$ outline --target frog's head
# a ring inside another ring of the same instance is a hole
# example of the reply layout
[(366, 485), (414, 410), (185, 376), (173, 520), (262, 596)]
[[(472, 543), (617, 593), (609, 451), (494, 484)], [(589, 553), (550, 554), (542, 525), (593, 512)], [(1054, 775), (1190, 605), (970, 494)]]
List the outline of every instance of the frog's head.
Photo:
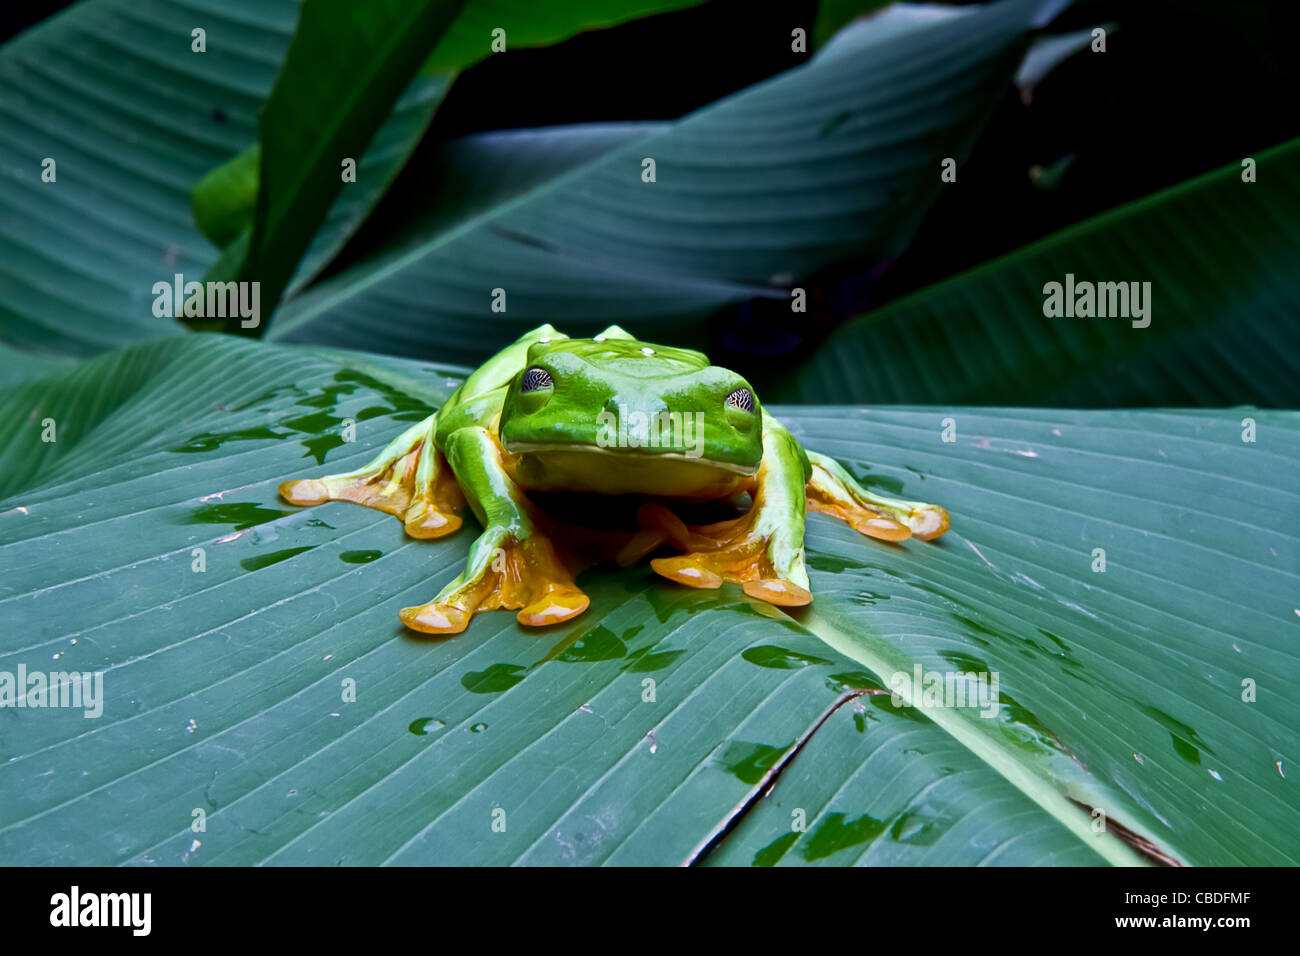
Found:
[(708, 498), (727, 494), (758, 470), (762, 455), (761, 409), (748, 383), (738, 374), (710, 364), (703, 353), (654, 345), (629, 338), (601, 337), (538, 343), (530, 347), (525, 367), (509, 384), (498, 431), (504, 448), (514, 458), (512, 471), (521, 485), (532, 490), (638, 494)]

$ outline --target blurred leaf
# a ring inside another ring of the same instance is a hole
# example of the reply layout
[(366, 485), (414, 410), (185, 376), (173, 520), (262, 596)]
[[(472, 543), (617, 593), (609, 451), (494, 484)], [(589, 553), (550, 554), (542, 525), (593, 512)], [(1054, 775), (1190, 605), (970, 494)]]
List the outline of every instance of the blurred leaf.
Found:
[(242, 235), (251, 232), (258, 189), (258, 167), (260, 163), (260, 148), (256, 143), (239, 154), (233, 159), (211, 171), (196, 184), (193, 195), (193, 210), (196, 224), (205, 237), (218, 246), (225, 247)]
[[(360, 156), (418, 70), (422, 60), (459, 13), (466, 0), (373, 0), (361, 6), (349, 0), (305, 0), (300, 12), (299, 23), (276, 84), (259, 117), (259, 163), (257, 199), (246, 256), (238, 271), (209, 272), (208, 280), (258, 281), (261, 285), (261, 307), (268, 315), (274, 308), (330, 208), (343, 189), (343, 165)], [(247, 182), (246, 159), (217, 175), (221, 180)], [(225, 222), (236, 216), (238, 203), (230, 201), (216, 219)], [(232, 201), (243, 191), (232, 191)]]
[(579, 124), (531, 129), (503, 130), (469, 135), (440, 144), (418, 176), (404, 177), (380, 211), (385, 218), (384, 228), (360, 236), (337, 261), (340, 270), (360, 263), (363, 268), (371, 268), (370, 260), (404, 256), (410, 246), (426, 242), (474, 223), (475, 219), (598, 157), (623, 144), (663, 131), (669, 124), (656, 122)]
[(26, 380), (39, 378), (67, 370), (72, 361), (63, 357), (34, 355), (18, 351), (0, 343), (0, 389)]
[[(1258, 404), (1279, 407), (1300, 406), (1300, 237), (1300, 139), (1256, 154), (1257, 182), (1243, 182), (1243, 166), (1235, 164), (1099, 216), (859, 317), (830, 337), (803, 367), (773, 383), (768, 396), (785, 401), (1105, 406)], [(1128, 318), (1046, 317), (1045, 285), (1065, 282), (1068, 273), (1080, 282), (1150, 282), (1150, 325), (1136, 329)]]
[[(187, 280), (199, 280), (218, 255), (194, 226), (190, 194), (198, 179), (256, 139), (256, 114), (274, 81), (294, 29), (298, 3), (287, 0), (83, 0), (1, 47), (0, 187), (0, 341), (23, 351), (85, 355), (181, 328), (169, 317), (155, 317), (153, 285), (181, 272)], [(413, 84), (359, 162), (358, 181), (335, 203), (302, 263), (303, 276), (327, 262), (381, 194), (424, 129), (445, 88), (445, 79), (426, 77)], [(193, 52), (191, 30), (205, 29), (206, 53)], [(55, 160), (56, 181), (42, 182), (42, 161)]]
[(855, 18), (866, 16), (888, 5), (889, 0), (820, 0), (812, 38), (813, 45), (819, 49), (830, 40), (833, 35)]
[(629, 20), (697, 5), (704, 0), (566, 0), (561, 4), (546, 4), (523, 0), (470, 0), (463, 11), (429, 56), (423, 67), (424, 72), (463, 70), (492, 54), (493, 31), (499, 29), (505, 32), (506, 50), (555, 44), (579, 32), (612, 26)]
[[(340, 164), (363, 151), (409, 82), (413, 89), (432, 84), (444, 92), (456, 71), (492, 54), (493, 30), (500, 29), (524, 46), (551, 42), (589, 27), (689, 5), (700, 0), (584, 0), (542, 10), (520, 0), (468, 0), (376, 0), (360, 5), (348, 0), (308, 0), (283, 69), (259, 121), (260, 143), (205, 177), (194, 197), (196, 212), (208, 237), (223, 245), (252, 225), (243, 257), (224, 257), (208, 278), (221, 281), (236, 279), (261, 282), (261, 306), (266, 315), (274, 309), (295, 271), (309, 279), (325, 261), (300, 264), (329, 207), (344, 190)], [(415, 76), (430, 49), (435, 50), (424, 70), (434, 75), (424, 80)], [(392, 172), (407, 158), (404, 152)]]
[[(583, 0), (566, 4), (563, 10), (542, 8), (509, 0), (474, 0), (463, 9), (422, 67), (422, 72), (436, 75), (460, 71), (490, 55), (494, 29), (507, 31), (507, 49), (554, 44), (582, 30), (610, 26), (629, 19), (695, 5), (704, 0)], [(258, 188), (260, 149), (256, 143), (225, 164), (211, 171), (194, 189), (195, 218), (203, 234), (215, 244), (224, 247), (253, 224)], [(438, 84), (447, 84), (447, 77), (438, 76)]]
[[(88, 721), (75, 709), (5, 709), (0, 727), (0, 861), (32, 863), (679, 863), (711, 846), (708, 863), (1136, 863), (1119, 825), (1147, 835), (1158, 853), (1191, 863), (1294, 863), (1300, 856), (1296, 793), (1282, 773), (1294, 752), (1299, 658), (1290, 635), (1299, 564), (1295, 529), (1280, 520), (1299, 505), (1300, 415), (1258, 412), (1258, 443), (1242, 444), (1238, 413), (777, 410), (810, 447), (835, 455), (876, 488), (945, 503), (954, 528), (937, 544), (882, 545), (814, 514), (806, 538), (816, 603), (793, 618), (754, 602), (734, 587), (703, 593), (667, 584), (643, 566), (585, 574), (592, 609), (570, 625), (523, 632), (508, 613), (485, 614), (452, 640), (417, 638), (397, 624), (397, 608), (426, 599), (459, 570), (474, 528), (439, 543), (408, 539), (394, 518), (342, 503), (295, 510), (274, 495), (279, 480), (357, 465), (461, 381), (454, 369), (381, 357), (193, 334), (98, 357), (61, 376), (0, 391), (0, 470), (9, 496), (0, 506), (0, 671), (105, 671), (103, 717)], [(1001, 705), (995, 720), (934, 706), (895, 709), (877, 690), (918, 663), (928, 670), (998, 672)], [(207, 810), (207, 833), (197, 842), (189, 828), (194, 806)], [(943, 416), (956, 416), (958, 441), (938, 440)], [(1086, 806), (1104, 808), (1109, 826), (1095, 834)], [(58, 442), (40, 442), (42, 418), (59, 422)], [(355, 447), (337, 437), (345, 418), (358, 423)], [(807, 833), (791, 834), (794, 807), (807, 809)], [(1092, 547), (1107, 548), (1107, 572), (1092, 572)], [(1258, 680), (1258, 701), (1241, 701), (1243, 678)], [(346, 678), (356, 680), (356, 702), (340, 699)]]
[[(699, 318), (722, 304), (764, 295), (789, 300), (789, 284), (847, 255), (884, 260), (900, 253), (940, 188), (940, 160), (962, 158), (1015, 71), (1040, 2), (1013, 0), (946, 14), (941, 20), (872, 19), (851, 24), (813, 60), (630, 142), (449, 228), (409, 229), (397, 244), (330, 277), (284, 306), (269, 334), (284, 340), (369, 348), (469, 362), (485, 358), (494, 345), (544, 321), (562, 321), (572, 333), (592, 333), (614, 320), (650, 339), (688, 343), (704, 336)], [(655, 181), (642, 181), (645, 160), (655, 161)], [(493, 310), (495, 288), (506, 294), (505, 311)], [(484, 170), (479, 179), (490, 189), (492, 173)]]
[(1095, 41), (1094, 30), (1101, 29), (1107, 36), (1118, 29), (1117, 22), (1109, 22), (1097, 27), (1091, 27), (1062, 34), (1041, 37), (1031, 45), (1015, 77), (1015, 82), (1020, 89), (1022, 102), (1030, 104), (1035, 87), (1066, 60), (1090, 48)]

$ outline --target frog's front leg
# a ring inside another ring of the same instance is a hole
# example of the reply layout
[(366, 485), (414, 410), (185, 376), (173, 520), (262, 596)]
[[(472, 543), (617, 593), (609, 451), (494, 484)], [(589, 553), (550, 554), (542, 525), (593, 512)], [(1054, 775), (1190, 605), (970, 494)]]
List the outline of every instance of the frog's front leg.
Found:
[(545, 533), (538, 526), (538, 512), (504, 468), (502, 450), (492, 434), (483, 426), (468, 426), (452, 432), (445, 441), (445, 455), (484, 530), (471, 548), (465, 570), (428, 604), (403, 609), (399, 616), (408, 627), (422, 632), (448, 634), (463, 632), (474, 613), (501, 608), (520, 609), (517, 618), (522, 625), (541, 626), (565, 621), (585, 611), (590, 599), (574, 585), (572, 574)]
[(741, 584), (746, 593), (775, 605), (800, 606), (812, 602), (803, 551), (805, 488), (809, 466), (798, 443), (778, 421), (763, 414), (763, 457), (752, 492), (752, 508), (742, 517), (714, 524), (689, 528), (663, 506), (645, 505), (639, 514), (643, 525), (658, 531), (688, 553), (677, 557), (653, 559), (653, 570), (672, 580), (695, 587), (717, 588), (724, 580)]
[(391, 442), (370, 462), (355, 471), (321, 477), (283, 482), (277, 490), (284, 499), (295, 505), (310, 506), (332, 500), (352, 502), (402, 517), (407, 533), (416, 538), (438, 538), (454, 532), (463, 522), (454, 512), (465, 505), (447, 462), (433, 443), (438, 420), (435, 414), (406, 430)]
[(811, 476), (807, 488), (807, 505), (809, 509), (830, 515), (846, 522), (863, 534), (889, 541), (899, 541), (913, 536), (921, 540), (931, 540), (945, 533), (950, 523), (948, 512), (942, 507), (922, 502), (906, 501), (883, 497), (867, 491), (835, 460), (819, 453), (808, 451), (807, 455), (811, 465)]

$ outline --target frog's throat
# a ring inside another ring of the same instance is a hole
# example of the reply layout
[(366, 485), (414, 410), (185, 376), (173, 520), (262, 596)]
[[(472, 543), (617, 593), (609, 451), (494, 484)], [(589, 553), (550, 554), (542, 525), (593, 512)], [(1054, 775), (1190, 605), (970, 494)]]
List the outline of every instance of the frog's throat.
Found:
[(502, 464), (514, 481), (527, 490), (581, 492), (616, 495), (635, 494), (706, 499), (725, 497), (750, 481), (757, 468), (692, 456), (682, 452), (647, 449), (609, 449), (578, 443), (514, 443), (508, 449)]
[(760, 463), (749, 465), (727, 462), (679, 451), (667, 451), (654, 448), (637, 447), (610, 448), (582, 443), (526, 442), (513, 442), (504, 446), (504, 450), (510, 455), (526, 455), (560, 453), (575, 456), (590, 455), (637, 459), (642, 462), (651, 461), (680, 461), (730, 472), (742, 476), (749, 477), (756, 474)]

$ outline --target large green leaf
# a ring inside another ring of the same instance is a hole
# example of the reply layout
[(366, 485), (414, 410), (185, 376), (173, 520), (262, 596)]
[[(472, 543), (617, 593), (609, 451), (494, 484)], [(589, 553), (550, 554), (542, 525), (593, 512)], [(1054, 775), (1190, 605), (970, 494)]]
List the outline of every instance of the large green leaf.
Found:
[[(829, 338), (802, 369), (773, 383), (772, 393), (788, 401), (1029, 404), (1095, 407), (1255, 403), (1277, 407), (1300, 407), (1300, 187), (1300, 139), (1253, 155), (1255, 182), (1238, 163), (1112, 211), (860, 317)], [(1065, 282), (1067, 273), (1087, 282), (1150, 282), (1150, 324), (1139, 328), (1128, 318), (1046, 317), (1044, 285)]]
[[(714, 595), (668, 587), (645, 568), (597, 576), (589, 587), (596, 609), (575, 625), (523, 634), (508, 614), (490, 615), (457, 640), (419, 640), (396, 625), (396, 608), (435, 588), (464, 560), (467, 535), (433, 548), (404, 539), (399, 525), (385, 515), (341, 505), (299, 512), (273, 499), (275, 480), (364, 456), (456, 383), (443, 370), (362, 355), (310, 354), (197, 335), (102, 357), (65, 377), (12, 390), (0, 399), (0, 422), (22, 408), (61, 423), (58, 439), (30, 473), (3, 467), (12, 495), (0, 509), (0, 552), (7, 568), (0, 595), (8, 624), (0, 648), (2, 668), (103, 669), (105, 717), (89, 724), (79, 712), (0, 709), (0, 860), (7, 862), (253, 863), (683, 862), (756, 796), (772, 768), (860, 678), (850, 662), (785, 617), (732, 590)], [(1101, 858), (989, 770), (974, 770), (984, 785), (1041, 824), (1043, 843), (1028, 850), (1093, 862)], [(38, 430), (24, 424), (5, 432), (5, 446), (21, 459), (39, 447)], [(333, 435), (343, 416), (356, 418), (364, 449), (352, 454)], [(1019, 838), (1011, 824), (992, 820), (988, 838), (1007, 845)], [(357, 681), (356, 703), (342, 702), (344, 679)], [(190, 830), (196, 808), (208, 814), (203, 834)], [(506, 832), (493, 832), (496, 809), (506, 810)], [(204, 550), (206, 570), (195, 571), (196, 547)]]
[[(1040, 1), (1007, 0), (930, 19), (895, 17), (855, 22), (809, 62), (617, 148), (449, 228), (411, 228), (402, 242), (332, 277), (284, 306), (272, 326), (271, 337), (465, 361), (481, 360), (495, 342), (550, 320), (578, 333), (597, 331), (613, 319), (652, 339), (699, 340), (700, 316), (722, 304), (764, 295), (790, 300), (790, 283), (843, 257), (887, 258), (899, 254), (941, 187), (941, 158), (961, 159), (1016, 69)], [(655, 161), (655, 182), (643, 181), (643, 160)]]
[[(179, 274), (198, 281), (218, 256), (191, 219), (191, 190), (203, 174), (256, 139), (256, 116), (274, 81), (294, 29), (298, 6), (293, 0), (84, 0), (0, 48), (0, 235), (0, 342), (29, 351), (83, 355), (164, 333), (176, 324), (153, 314), (153, 285)], [(358, 179), (333, 206), (304, 259), (301, 275), (307, 277), (329, 260), (377, 200), (422, 133), (447, 85), (446, 77), (422, 77), (409, 87), (358, 165)], [(206, 53), (193, 52), (191, 30), (206, 30)], [(56, 181), (42, 182), (42, 161), (54, 159)]]
[[(946, 409), (793, 409), (795, 431), (808, 446), (836, 457), (886, 493), (944, 503), (953, 515), (953, 529), (933, 548), (868, 545), (842, 524), (813, 516), (807, 544), (815, 602), (799, 621), (881, 678), (902, 671), (999, 673), (1002, 707), (996, 720), (982, 719), (974, 709), (921, 707), (956, 741), (1045, 807), (1071, 799), (1139, 831), (1173, 860), (1201, 864), (1294, 864), (1300, 861), (1300, 799), (1292, 766), (1300, 749), (1296, 593), (1300, 578), (1300, 414), (1255, 411), (1174, 412)], [(899, 799), (875, 790), (899, 759), (901, 743), (859, 742), (864, 769), (848, 780), (818, 776), (818, 756), (777, 784), (774, 803), (745, 821), (729, 861), (788, 833), (792, 805), (807, 809), (808, 833), (782, 862), (804, 862), (821, 826), (837, 830), (836, 815), (876, 817)], [(949, 742), (911, 745), (955, 770), (961, 766)], [(865, 862), (889, 861), (892, 848), (858, 847)]]
[[(791, 618), (731, 588), (699, 593), (660, 581), (646, 567), (586, 574), (592, 609), (570, 625), (524, 633), (506, 613), (484, 615), (454, 639), (420, 639), (397, 624), (397, 608), (429, 597), (459, 570), (472, 530), (440, 543), (410, 540), (393, 518), (345, 504), (293, 510), (273, 494), (281, 479), (358, 464), (460, 381), (454, 370), (373, 355), (294, 349), (213, 336), (184, 336), (105, 355), (60, 376), (0, 391), (0, 565), (0, 672), (103, 669), (106, 708), (98, 721), (67, 710), (0, 708), (0, 862), (184, 863), (722, 862), (1137, 863), (1128, 830), (1151, 842), (1146, 857), (1203, 864), (1300, 860), (1293, 765), (1299, 658), (1290, 635), (1300, 558), (1294, 525), (1300, 422), (1295, 414), (1256, 412), (1257, 442), (1242, 443), (1241, 412), (1189, 413), (806, 409), (777, 410), (810, 447), (837, 456), (873, 486), (946, 504), (954, 527), (938, 544), (881, 545), (815, 514), (806, 538), (816, 603)], [(998, 672), (1002, 704), (993, 721), (944, 707), (896, 708), (877, 690), (918, 663), (931, 670)], [(1094, 833), (1088, 807), (1105, 810), (1108, 828)], [(357, 422), (355, 446), (338, 437), (345, 418)], [(1107, 571), (1093, 573), (1094, 546), (1107, 549)], [(1245, 677), (1258, 681), (1258, 701), (1241, 700)], [(955, 442), (942, 442), (943, 417), (954, 418)], [(57, 442), (42, 442), (44, 420), (57, 423)], [(791, 830), (794, 809), (807, 814), (806, 833)]]

